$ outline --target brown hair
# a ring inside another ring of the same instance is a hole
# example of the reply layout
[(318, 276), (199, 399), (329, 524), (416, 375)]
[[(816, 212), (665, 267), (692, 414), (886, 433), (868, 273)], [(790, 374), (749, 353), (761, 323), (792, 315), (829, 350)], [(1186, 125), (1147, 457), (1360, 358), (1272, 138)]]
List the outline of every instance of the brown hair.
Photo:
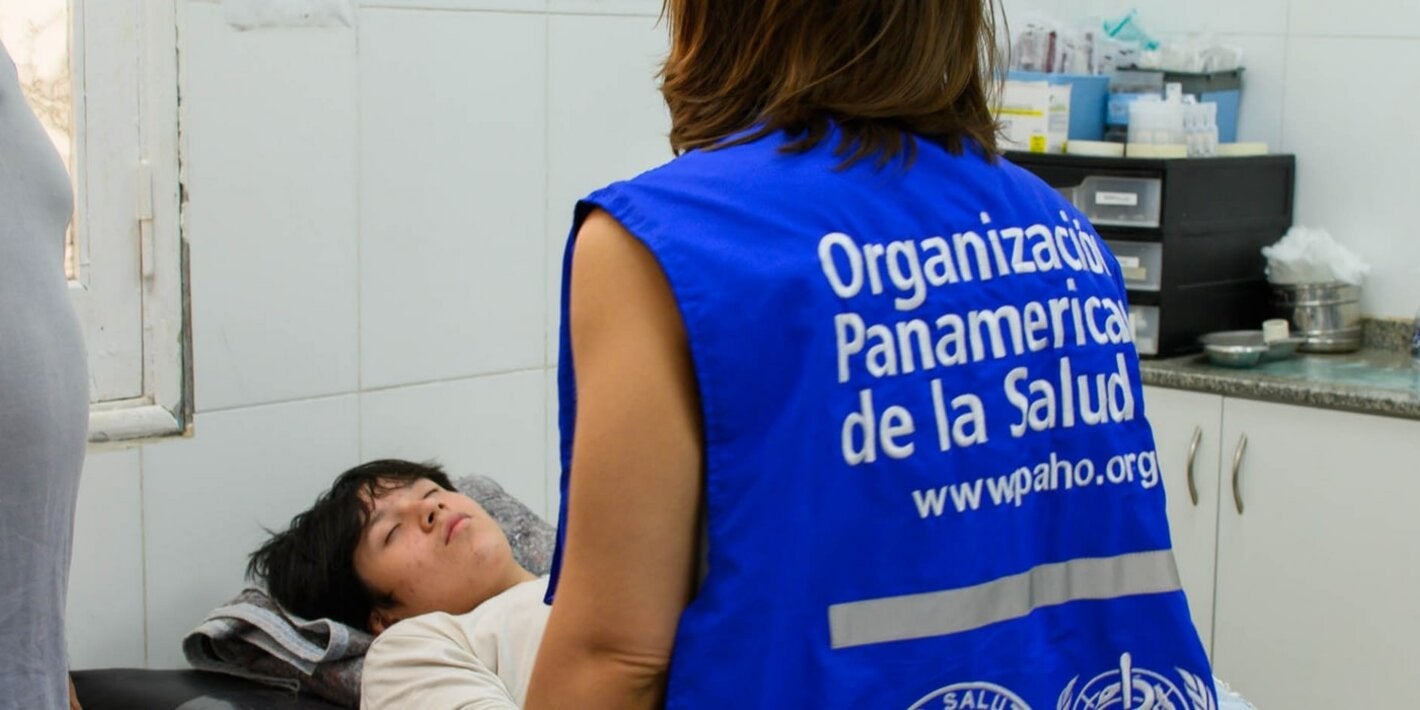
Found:
[(995, 155), (997, 129), (989, 98), (997, 61), (994, 0), (665, 0), (663, 12), (670, 26), (671, 50), (662, 70), (662, 92), (672, 115), (671, 144), (676, 153), (745, 143), (782, 130), (794, 137), (783, 150), (802, 153), (820, 144), (833, 122), (844, 130), (835, 152), (848, 165), (876, 154), (880, 166), (903, 154), (910, 163), (915, 151), (914, 134), (939, 143), (959, 155), (970, 138), (989, 156)]

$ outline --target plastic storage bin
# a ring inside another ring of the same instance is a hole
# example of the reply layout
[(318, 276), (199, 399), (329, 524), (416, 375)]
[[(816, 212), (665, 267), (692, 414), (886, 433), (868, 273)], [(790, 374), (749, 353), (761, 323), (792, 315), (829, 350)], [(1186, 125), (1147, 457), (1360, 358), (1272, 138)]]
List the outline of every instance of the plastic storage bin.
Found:
[(1105, 121), (1109, 129), (1107, 133), (1123, 141), (1124, 129), (1128, 125), (1129, 104), (1145, 93), (1160, 94), (1167, 83), (1179, 83), (1184, 94), (1196, 96), (1200, 102), (1212, 102), (1217, 104), (1217, 123), (1219, 131), (1219, 143), (1231, 143), (1237, 141), (1237, 128), (1242, 86), (1242, 69), (1223, 72), (1201, 73), (1167, 72), (1135, 69), (1118, 70), (1105, 100)]
[(1105, 240), (1107, 245), (1119, 261), (1127, 289), (1142, 291), (1156, 292), (1160, 290), (1162, 283), (1163, 245), (1158, 243)]
[(1110, 82), (1109, 77), (1101, 75), (1055, 74), (1017, 70), (1008, 71), (1008, 79), (1024, 81), (1044, 81), (1054, 84), (1071, 84), (1070, 116), (1068, 138), (1078, 140), (1102, 140), (1104, 136), (1104, 122)]
[(1217, 123), (1219, 131), (1219, 143), (1232, 143), (1237, 141), (1237, 128), (1242, 86), (1242, 69), (1223, 72), (1197, 73), (1164, 72), (1164, 83), (1181, 83), (1183, 93), (1197, 96), (1200, 102), (1212, 102), (1218, 105)]
[(1090, 175), (1084, 178), (1080, 184), (1067, 192), (1076, 206), (1097, 226), (1111, 226), (1157, 228), (1160, 224), (1162, 181), (1157, 178), (1118, 177)]

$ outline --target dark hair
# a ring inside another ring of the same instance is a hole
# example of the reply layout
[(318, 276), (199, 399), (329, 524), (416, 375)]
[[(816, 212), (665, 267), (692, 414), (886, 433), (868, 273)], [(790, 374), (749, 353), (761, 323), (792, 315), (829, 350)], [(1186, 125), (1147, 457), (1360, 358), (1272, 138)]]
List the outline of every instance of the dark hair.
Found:
[[(958, 155), (970, 139), (990, 158), (997, 149), (997, 123), (989, 107), (997, 56), (994, 0), (855, 0), (851, 2), (816, 0), (665, 0), (663, 11), (671, 30), (671, 50), (661, 72), (663, 94), (671, 113), (671, 145), (676, 152), (744, 143), (781, 130), (797, 137), (784, 150), (792, 153), (810, 150), (825, 138), (831, 122), (840, 125), (844, 137), (834, 149), (847, 165), (876, 154), (880, 166), (903, 154), (910, 163), (915, 151), (913, 133), (942, 144)], [(757, 129), (728, 143), (726, 139), (753, 127)]]
[(354, 553), (370, 512), (370, 501), (391, 490), (404, 488), (426, 478), (447, 490), (456, 490), (446, 474), (436, 465), (389, 459), (368, 462), (343, 472), (328, 491), (320, 495), (310, 509), (294, 517), (286, 530), (275, 534), (250, 556), (247, 577), (264, 581), (271, 597), (287, 610), (306, 619), (329, 618), (359, 629), (369, 630), (370, 611), (393, 604), (392, 599), (369, 588), (354, 570)]

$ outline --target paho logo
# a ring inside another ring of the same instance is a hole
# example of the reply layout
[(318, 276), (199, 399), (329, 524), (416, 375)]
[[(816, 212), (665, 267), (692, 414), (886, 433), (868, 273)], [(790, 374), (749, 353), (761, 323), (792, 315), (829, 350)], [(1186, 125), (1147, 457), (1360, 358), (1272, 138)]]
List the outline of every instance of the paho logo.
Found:
[(1056, 710), (1217, 710), (1213, 695), (1205, 680), (1182, 669), (1176, 669), (1183, 682), (1183, 690), (1162, 674), (1134, 666), (1130, 654), (1126, 653), (1120, 656), (1120, 667), (1091, 679), (1076, 691), (1075, 687), (1079, 677), (1072, 680), (1059, 697)]
[(926, 710), (930, 708), (937, 710), (1030, 710), (1029, 706), (1018, 695), (1007, 689), (995, 684), (980, 682), (969, 682), (950, 685), (934, 691), (911, 706), (908, 710)]

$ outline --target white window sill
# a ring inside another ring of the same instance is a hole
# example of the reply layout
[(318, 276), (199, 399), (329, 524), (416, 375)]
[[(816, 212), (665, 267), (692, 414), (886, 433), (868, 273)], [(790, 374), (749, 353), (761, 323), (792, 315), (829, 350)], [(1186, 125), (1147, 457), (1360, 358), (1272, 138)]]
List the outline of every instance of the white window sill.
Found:
[(189, 434), (191, 417), (174, 412), (145, 400), (110, 402), (92, 405), (90, 413), (88, 441), (92, 444), (122, 442)]

